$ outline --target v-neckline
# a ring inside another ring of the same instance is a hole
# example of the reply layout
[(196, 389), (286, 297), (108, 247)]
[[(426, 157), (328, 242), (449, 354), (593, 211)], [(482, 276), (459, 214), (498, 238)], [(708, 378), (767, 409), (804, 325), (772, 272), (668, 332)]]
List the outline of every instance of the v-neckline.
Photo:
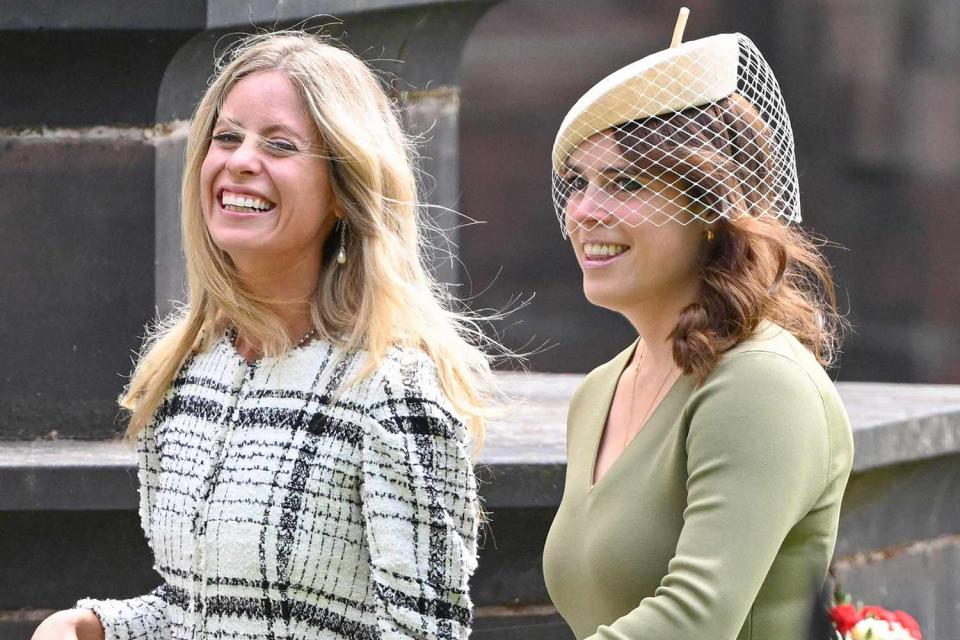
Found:
[(667, 391), (653, 408), (642, 425), (600, 477), (595, 480), (600, 448), (607, 430), (607, 426), (619, 383), (623, 374), (629, 366), (642, 339), (638, 338), (630, 349), (624, 351), (626, 359), (618, 364), (616, 376), (612, 376), (612, 388), (608, 388), (608, 400), (605, 410), (601, 413), (599, 426), (595, 430), (595, 434), (588, 480), (588, 494), (594, 492), (618, 466), (621, 466), (621, 460), (641, 436), (655, 420), (663, 407), (679, 387), (679, 383), (687, 378), (686, 374), (682, 373), (674, 380)]

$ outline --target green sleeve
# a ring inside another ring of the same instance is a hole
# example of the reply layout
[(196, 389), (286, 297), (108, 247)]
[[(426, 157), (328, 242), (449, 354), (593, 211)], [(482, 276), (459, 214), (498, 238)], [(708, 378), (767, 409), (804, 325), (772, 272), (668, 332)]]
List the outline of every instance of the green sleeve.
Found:
[(827, 419), (819, 391), (809, 375), (798, 364), (780, 355), (767, 352), (742, 352), (723, 362), (691, 397), (682, 423), (687, 424), (687, 502), (683, 514), (683, 527), (667, 573), (652, 597), (644, 598), (637, 607), (608, 626), (600, 626), (590, 640), (735, 640), (788, 532), (808, 512), (825, 488), (830, 451)]

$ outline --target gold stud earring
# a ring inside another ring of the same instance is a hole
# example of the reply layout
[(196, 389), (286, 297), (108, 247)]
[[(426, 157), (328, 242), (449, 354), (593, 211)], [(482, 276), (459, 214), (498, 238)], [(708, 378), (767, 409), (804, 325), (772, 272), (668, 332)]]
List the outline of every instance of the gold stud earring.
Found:
[(715, 234), (713, 230), (708, 228), (706, 231), (705, 235), (706, 237), (706, 241), (709, 243), (713, 242), (715, 238)]

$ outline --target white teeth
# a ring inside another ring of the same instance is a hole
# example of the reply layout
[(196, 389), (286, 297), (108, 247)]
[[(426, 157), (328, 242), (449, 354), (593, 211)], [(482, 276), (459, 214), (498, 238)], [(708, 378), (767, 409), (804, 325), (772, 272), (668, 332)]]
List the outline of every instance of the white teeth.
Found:
[(222, 193), (222, 203), (225, 207), (228, 206), (240, 207), (264, 211), (272, 208), (273, 204), (265, 200), (254, 197), (244, 196), (226, 191)]
[(624, 245), (614, 244), (604, 244), (588, 243), (583, 245), (584, 254), (589, 257), (606, 257), (619, 255), (628, 249), (628, 247)]

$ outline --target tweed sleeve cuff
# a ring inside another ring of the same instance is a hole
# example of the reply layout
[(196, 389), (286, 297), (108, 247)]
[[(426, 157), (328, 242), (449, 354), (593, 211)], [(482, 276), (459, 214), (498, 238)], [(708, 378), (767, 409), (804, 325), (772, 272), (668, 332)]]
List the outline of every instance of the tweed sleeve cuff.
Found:
[(90, 609), (97, 615), (104, 629), (105, 640), (166, 640), (170, 637), (167, 612), (167, 603), (159, 596), (162, 586), (148, 595), (122, 600), (107, 599), (103, 600), (91, 599), (83, 599), (77, 602), (76, 608)]

